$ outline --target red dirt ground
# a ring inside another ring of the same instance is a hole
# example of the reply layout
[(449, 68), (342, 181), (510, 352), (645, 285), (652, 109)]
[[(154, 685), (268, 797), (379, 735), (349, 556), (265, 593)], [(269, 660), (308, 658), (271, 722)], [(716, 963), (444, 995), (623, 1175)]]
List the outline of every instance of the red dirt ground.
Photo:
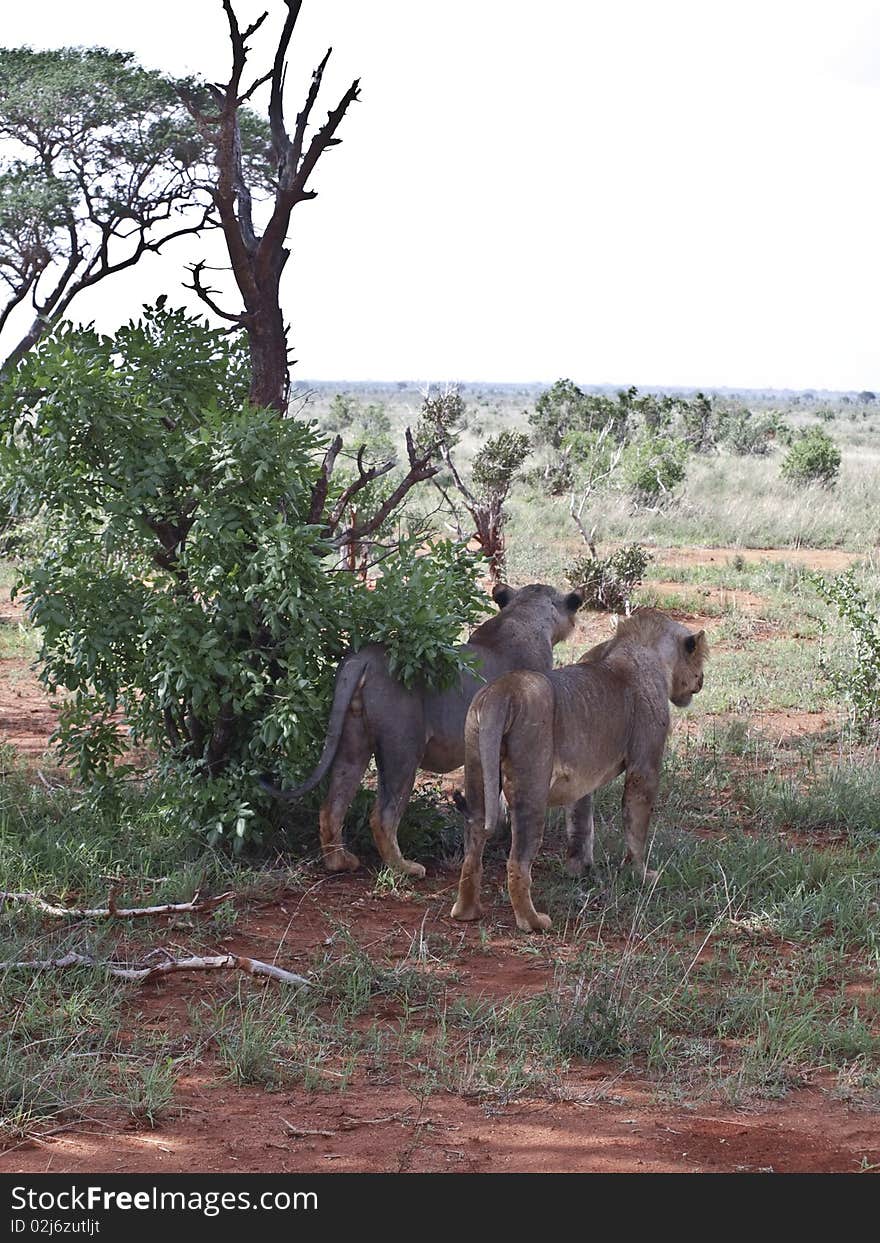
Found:
[[(880, 1134), (875, 1115), (851, 1111), (830, 1097), (820, 1081), (790, 1092), (784, 1101), (741, 1110), (701, 1104), (693, 1108), (656, 1103), (656, 1086), (605, 1064), (582, 1064), (559, 1081), (557, 1099), (520, 1097), (510, 1104), (437, 1092), (421, 1103), (407, 1087), (404, 1067), (389, 1067), (390, 1085), (375, 1085), (357, 1073), (343, 1093), (313, 1092), (302, 1087), (275, 1092), (233, 1085), (210, 1056), (179, 1078), (174, 1108), (153, 1131), (130, 1123), (123, 1111), (96, 1110), (91, 1119), (43, 1138), (26, 1140), (0, 1154), (0, 1171), (9, 1173), (162, 1172), (588, 1172), (738, 1172), (848, 1172), (880, 1164)], [(551, 939), (536, 943), (537, 953), (525, 954), (508, 907), (496, 898), (482, 928), (460, 925), (448, 918), (457, 876), (434, 868), (413, 898), (373, 893), (374, 877), (365, 871), (342, 877), (312, 873), (309, 888), (242, 910), (235, 932), (218, 943), (215, 951), (245, 954), (300, 971), (341, 919), (362, 946), (378, 945), (396, 962), (405, 959), (419, 933), (460, 941), (449, 996), (524, 997), (547, 988), (552, 981)], [(0, 661), (0, 741), (11, 742), (32, 766), (39, 763), (56, 716), (34, 679), (14, 660)], [(236, 982), (192, 973), (168, 976), (134, 991), (128, 1011), (131, 1028), (186, 1032), (188, 1002), (231, 993)], [(851, 559), (847, 554), (740, 550), (747, 560), (771, 556), (836, 569)], [(828, 722), (817, 714), (780, 714), (780, 734), (822, 730)], [(579, 627), (578, 643), (596, 642), (608, 628), (601, 617)], [(729, 558), (734, 552), (688, 549), (688, 560)], [(0, 623), (18, 620), (7, 600), (0, 599)], [(156, 921), (156, 945), (171, 930)], [(661, 556), (667, 563), (686, 554), (675, 549)]]
[[(507, 1105), (437, 1092), (423, 1104), (400, 1083), (399, 1067), (388, 1067), (395, 1083), (384, 1087), (354, 1080), (343, 1093), (233, 1087), (210, 1059), (179, 1079), (175, 1113), (151, 1131), (104, 1112), (64, 1133), (23, 1144), (0, 1155), (0, 1171), (15, 1173), (62, 1172), (268, 1172), (377, 1171), (594, 1172), (703, 1171), (845, 1172), (880, 1163), (880, 1137), (874, 1115), (847, 1111), (817, 1085), (792, 1091), (785, 1101), (743, 1111), (703, 1104), (694, 1109), (656, 1104), (653, 1086), (633, 1076), (615, 1076), (608, 1064), (583, 1065), (560, 1081), (557, 1100), (521, 1098)], [(370, 875), (320, 878), (306, 894), (294, 893), (244, 915), (243, 930), (218, 947), (299, 969), (342, 916), (362, 946), (381, 942), (385, 953), (403, 960), (418, 933), (464, 938), (461, 952), (454, 961), (456, 996), (523, 997), (548, 987), (553, 968), (545, 954), (524, 957), (509, 912), (499, 902), (491, 912), (489, 945), (482, 946), (478, 929), (456, 924), (448, 917), (456, 876), (436, 873), (427, 880), (427, 901), (373, 896)], [(131, 1021), (141, 1029), (177, 1030), (185, 1021), (186, 1003), (206, 998), (206, 988), (224, 988), (194, 974), (169, 977), (144, 987), (131, 999)]]

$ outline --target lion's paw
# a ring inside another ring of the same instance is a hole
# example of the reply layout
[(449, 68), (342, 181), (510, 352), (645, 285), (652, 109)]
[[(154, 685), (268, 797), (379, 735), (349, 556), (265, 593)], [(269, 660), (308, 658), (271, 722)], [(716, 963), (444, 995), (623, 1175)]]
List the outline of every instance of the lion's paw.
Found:
[(358, 857), (344, 848), (340, 848), (324, 855), (324, 862), (327, 869), (332, 872), (347, 871), (354, 871), (360, 868), (360, 861)]
[(451, 917), (456, 920), (466, 922), (475, 921), (480, 919), (482, 915), (482, 909), (479, 904), (468, 905), (457, 900), (451, 911)]
[(521, 931), (528, 932), (548, 932), (552, 927), (552, 920), (548, 915), (536, 912), (534, 916), (530, 918), (525, 918), (518, 915), (516, 917), (517, 926)]

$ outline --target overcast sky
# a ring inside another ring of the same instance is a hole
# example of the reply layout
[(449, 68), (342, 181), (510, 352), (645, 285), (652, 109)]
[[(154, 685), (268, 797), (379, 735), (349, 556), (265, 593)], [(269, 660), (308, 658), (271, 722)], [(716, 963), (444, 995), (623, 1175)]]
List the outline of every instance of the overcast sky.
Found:
[[(316, 115), (322, 117), (357, 75), (363, 96), (340, 129), (343, 144), (324, 156), (311, 183), (319, 198), (295, 209), (284, 298), (298, 364), (295, 378), (542, 381), (568, 376), (584, 383), (880, 389), (878, 290), (880, 286), (880, 2), (874, 0), (430, 0), (304, 0), (288, 81), (288, 114), (294, 117), (311, 69), (331, 43), (335, 51)], [(7, 46), (100, 45), (134, 50), (149, 67), (225, 78), (229, 50), (220, 0), (152, 0), (147, 4), (70, 0), (3, 1), (0, 39)], [(109, 330), (162, 290), (183, 304), (183, 263), (195, 256), (192, 241), (165, 257), (142, 265), (71, 308)], [(267, 65), (284, 8), (280, 0), (238, 0), (242, 22), (268, 6), (279, 21), (254, 42), (253, 67)]]

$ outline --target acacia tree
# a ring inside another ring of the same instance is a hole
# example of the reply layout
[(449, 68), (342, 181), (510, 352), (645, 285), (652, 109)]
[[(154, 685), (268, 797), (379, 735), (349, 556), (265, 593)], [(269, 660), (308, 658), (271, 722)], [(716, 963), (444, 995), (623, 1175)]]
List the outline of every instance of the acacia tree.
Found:
[[(8, 373), (49, 329), (63, 319), (73, 299), (84, 290), (137, 263), (147, 253), (156, 252), (176, 238), (197, 233), (210, 223), (215, 207), (206, 185), (211, 169), (209, 148), (178, 96), (181, 82), (138, 66), (130, 53), (68, 47), (60, 50), (0, 49), (0, 138), (7, 142), (7, 153), (0, 163), (0, 285), (5, 286), (5, 299), (0, 300), (0, 332), (12, 326), (15, 309), (30, 302), (32, 321), (8, 354), (2, 370)], [(258, 127), (251, 120), (246, 127), (247, 162), (255, 168), (261, 161)]]

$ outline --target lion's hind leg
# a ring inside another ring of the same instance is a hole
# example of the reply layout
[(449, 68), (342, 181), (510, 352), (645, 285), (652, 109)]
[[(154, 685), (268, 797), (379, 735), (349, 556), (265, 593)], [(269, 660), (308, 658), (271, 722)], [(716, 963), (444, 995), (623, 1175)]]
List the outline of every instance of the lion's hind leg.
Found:
[(418, 879), (425, 877), (424, 865), (404, 858), (398, 843), (398, 828), (409, 802), (421, 753), (417, 751), (413, 740), (419, 736), (415, 726), (407, 730), (406, 725), (399, 736), (390, 736), (387, 729), (377, 743), (377, 764), (378, 782), (377, 799), (370, 817), (371, 829), (376, 847), (385, 864), (395, 872)]
[(631, 862), (640, 880), (649, 883), (657, 880), (658, 872), (647, 869), (646, 862), (648, 829), (659, 786), (659, 772), (643, 771), (630, 768), (627, 772), (623, 798), (623, 818), (624, 834), (627, 848), (626, 861)]
[(469, 817), (465, 832), (465, 850), (459, 882), (457, 898), (451, 912), (452, 918), (462, 921), (478, 920), (482, 916), (481, 895), (483, 855), (488, 836), (483, 820), (476, 822)]
[(482, 767), (477, 754), (467, 769), (467, 816), (465, 830), (464, 854), (457, 898), (451, 912), (453, 919), (464, 921), (478, 920), (482, 916), (481, 895), (483, 857), (485, 846), (492, 832), (486, 828), (485, 806), (483, 790)]
[(507, 866), (508, 891), (518, 928), (523, 931), (548, 931), (552, 925), (551, 917), (536, 910), (531, 897), (531, 875), (532, 865), (542, 843), (547, 806), (546, 790), (549, 786), (549, 779), (544, 790), (540, 781), (535, 782), (535, 788), (528, 791), (516, 792), (507, 791), (510, 805), (512, 844)]
[(589, 794), (565, 810), (568, 847), (566, 865), (568, 872), (573, 876), (580, 876), (584, 869), (588, 869), (593, 865), (594, 834), (593, 795)]
[(342, 831), (345, 814), (362, 780), (372, 753), (372, 748), (364, 723), (359, 699), (355, 697), (347, 713), (339, 746), (331, 771), (328, 790), (319, 812), (319, 827), (322, 856), (326, 868), (330, 871), (356, 870), (360, 865), (359, 858), (343, 846)]
[(457, 897), (451, 912), (452, 918), (462, 921), (474, 921), (482, 916), (481, 893), (483, 856), (486, 843), (492, 834), (491, 828), (487, 830), (484, 773), (479, 745), (479, 729), (478, 718), (469, 714), (466, 726), (466, 762), (465, 769), (466, 797), (463, 801), (465, 814), (464, 854)]

